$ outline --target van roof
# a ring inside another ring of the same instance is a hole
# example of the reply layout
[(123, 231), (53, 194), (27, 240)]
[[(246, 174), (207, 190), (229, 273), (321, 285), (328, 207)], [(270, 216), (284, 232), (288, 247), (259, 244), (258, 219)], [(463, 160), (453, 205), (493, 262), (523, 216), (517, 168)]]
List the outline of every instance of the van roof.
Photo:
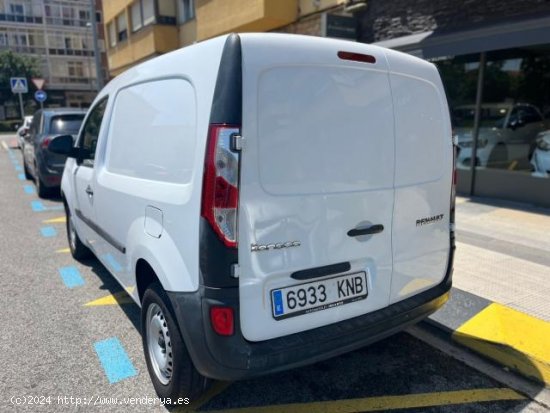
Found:
[[(96, 101), (126, 85), (154, 78), (158, 79), (169, 76), (181, 76), (183, 72), (180, 68), (189, 66), (188, 61), (201, 62), (209, 68), (213, 68), (217, 74), (218, 64), (214, 56), (220, 58), (227, 38), (233, 34), (227, 34), (184, 47), (141, 63), (131, 68), (112, 79), (98, 95)], [(237, 33), (241, 40), (245, 41), (249, 39), (260, 40), (267, 42), (278, 42), (299, 41), (304, 44), (312, 45), (322, 43), (338, 44), (343, 50), (348, 49), (352, 50), (367, 44), (335, 39), (303, 35), (279, 33)], [(430, 67), (433, 72), (433, 64), (414, 56), (388, 49), (379, 46), (368, 44), (368, 47), (384, 54), (388, 63), (389, 71), (408, 74), (413, 76), (424, 77), (426, 68)]]

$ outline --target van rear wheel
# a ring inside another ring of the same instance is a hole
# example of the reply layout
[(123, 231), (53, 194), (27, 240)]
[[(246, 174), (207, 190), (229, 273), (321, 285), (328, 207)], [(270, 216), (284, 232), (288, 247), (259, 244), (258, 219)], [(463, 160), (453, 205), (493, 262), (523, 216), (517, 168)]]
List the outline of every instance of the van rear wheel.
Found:
[(167, 295), (158, 283), (154, 283), (146, 289), (143, 297), (141, 313), (141, 322), (142, 340), (147, 367), (155, 389), (160, 398), (170, 398), (173, 402), (181, 398), (188, 398), (193, 401), (206, 391), (211, 384), (211, 380), (201, 375), (196, 369), (189, 355), (177, 324)]

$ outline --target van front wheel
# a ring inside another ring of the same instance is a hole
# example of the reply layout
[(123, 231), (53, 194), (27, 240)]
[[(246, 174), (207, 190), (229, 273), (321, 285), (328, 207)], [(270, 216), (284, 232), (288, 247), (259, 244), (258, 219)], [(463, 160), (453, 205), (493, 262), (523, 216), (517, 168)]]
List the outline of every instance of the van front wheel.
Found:
[(145, 291), (142, 302), (141, 319), (142, 340), (147, 367), (155, 389), (160, 398), (169, 399), (174, 403), (179, 399), (188, 398), (191, 403), (207, 390), (210, 380), (200, 374), (193, 364), (174, 318), (168, 298), (163, 289), (158, 283), (154, 283)]
[(70, 249), (71, 255), (77, 260), (83, 260), (91, 257), (92, 253), (90, 249), (83, 244), (76, 230), (74, 223), (74, 219), (70, 211), (69, 207), (65, 204), (66, 224), (67, 237)]

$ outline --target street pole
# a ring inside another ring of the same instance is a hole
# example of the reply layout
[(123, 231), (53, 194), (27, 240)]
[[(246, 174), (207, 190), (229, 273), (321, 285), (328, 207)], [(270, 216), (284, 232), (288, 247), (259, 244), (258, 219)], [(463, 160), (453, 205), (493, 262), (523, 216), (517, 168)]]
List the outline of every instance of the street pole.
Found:
[(18, 93), (19, 99), (20, 110), (21, 116), (21, 118), (24, 122), (24, 116), (25, 116), (24, 112), (24, 108), (23, 103), (22, 93)]
[(101, 60), (99, 48), (98, 35), (97, 27), (96, 10), (95, 0), (90, 0), (90, 11), (92, 30), (95, 63), (96, 69), (97, 91), (99, 92), (103, 87), (103, 79), (101, 67)]
[(475, 192), (476, 164), (478, 143), (480, 119), (481, 117), (481, 107), (483, 96), (484, 75), (486, 63), (486, 53), (481, 51), (480, 57), (478, 73), (476, 97), (474, 121), (472, 136), (472, 145), (470, 163), (471, 178), (470, 185), (470, 196), (474, 196)]

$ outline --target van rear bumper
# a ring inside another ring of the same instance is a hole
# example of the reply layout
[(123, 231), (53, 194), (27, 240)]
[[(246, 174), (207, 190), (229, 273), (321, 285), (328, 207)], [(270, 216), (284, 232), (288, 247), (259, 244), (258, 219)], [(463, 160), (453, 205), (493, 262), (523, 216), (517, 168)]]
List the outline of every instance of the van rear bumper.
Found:
[[(179, 326), (191, 357), (197, 369), (202, 375), (219, 380), (237, 380), (272, 373), (321, 361), (359, 348), (384, 338), (422, 320), (442, 306), (448, 299), (452, 276), (452, 253), (448, 271), (443, 281), (439, 285), (417, 295), (374, 312), (326, 326), (274, 339), (258, 342), (247, 341), (243, 336), (240, 329), (238, 307), (238, 288), (211, 289), (202, 287), (197, 292), (189, 293), (168, 292)], [(235, 315), (235, 332), (232, 336), (224, 337), (217, 335), (210, 326), (209, 309), (218, 305), (234, 307)]]

